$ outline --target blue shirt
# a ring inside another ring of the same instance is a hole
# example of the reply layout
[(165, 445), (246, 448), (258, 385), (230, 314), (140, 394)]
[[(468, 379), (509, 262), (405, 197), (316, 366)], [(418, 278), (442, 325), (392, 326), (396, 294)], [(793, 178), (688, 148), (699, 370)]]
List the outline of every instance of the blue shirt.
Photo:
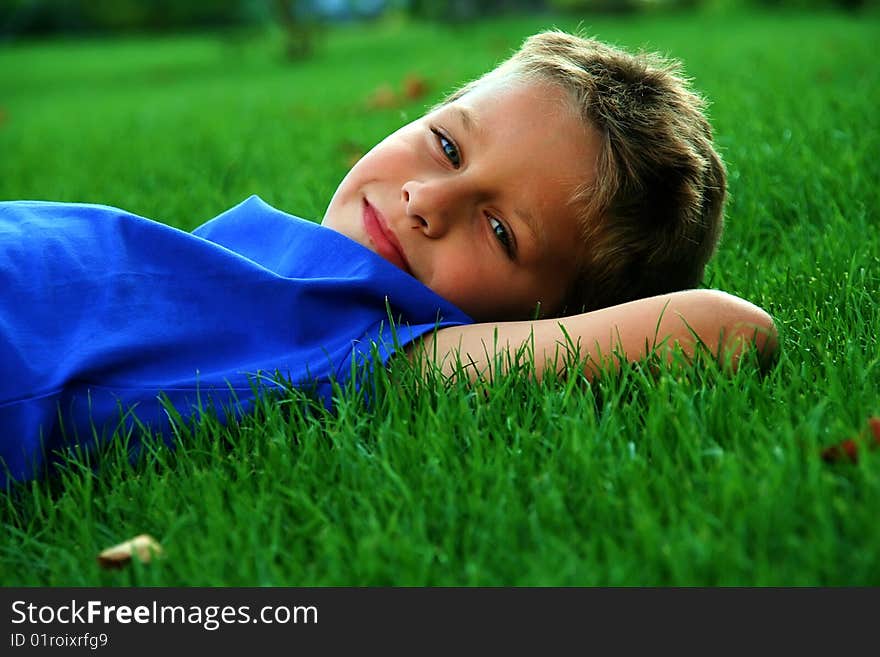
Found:
[(255, 384), (273, 387), (276, 372), (295, 386), (309, 386), (330, 405), (333, 380), (345, 385), (354, 368), (377, 354), (384, 365), (397, 348), (434, 329), (472, 322), (463, 312), (384, 259), (339, 233), (280, 211), (254, 196), (189, 233), (108, 206), (30, 201), (0, 202), (0, 455), (9, 473), (0, 465), (0, 487), (5, 487), (7, 473), (16, 479), (29, 479), (42, 469), (52, 451), (74, 443), (89, 448), (121, 427), (132, 428), (135, 419), (160, 432), (169, 426), (162, 396), (186, 418), (205, 405), (246, 411), (257, 393)]

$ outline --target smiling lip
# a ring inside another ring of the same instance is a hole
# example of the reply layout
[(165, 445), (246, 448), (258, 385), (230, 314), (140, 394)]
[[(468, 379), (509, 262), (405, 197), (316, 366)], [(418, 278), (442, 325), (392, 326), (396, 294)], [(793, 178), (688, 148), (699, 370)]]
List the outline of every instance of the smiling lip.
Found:
[(412, 275), (411, 269), (400, 244), (396, 237), (390, 229), (381, 214), (364, 197), (362, 215), (364, 227), (370, 239), (375, 246), (379, 255), (402, 270)]

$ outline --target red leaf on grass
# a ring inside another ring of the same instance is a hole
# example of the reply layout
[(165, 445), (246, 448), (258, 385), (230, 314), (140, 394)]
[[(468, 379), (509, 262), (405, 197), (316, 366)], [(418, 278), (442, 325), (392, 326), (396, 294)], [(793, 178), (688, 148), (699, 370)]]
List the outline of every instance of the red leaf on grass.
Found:
[(846, 459), (853, 463), (858, 462), (858, 447), (855, 440), (851, 439), (847, 439), (836, 444), (823, 449), (821, 453), (822, 458), (825, 462), (834, 463), (842, 461)]
[(871, 416), (868, 420), (868, 429), (871, 435), (865, 435), (865, 431), (861, 432), (856, 438), (849, 438), (823, 449), (820, 455), (824, 461), (830, 463), (837, 463), (846, 460), (852, 463), (858, 463), (859, 453), (867, 449), (873, 450), (880, 447), (880, 418)]

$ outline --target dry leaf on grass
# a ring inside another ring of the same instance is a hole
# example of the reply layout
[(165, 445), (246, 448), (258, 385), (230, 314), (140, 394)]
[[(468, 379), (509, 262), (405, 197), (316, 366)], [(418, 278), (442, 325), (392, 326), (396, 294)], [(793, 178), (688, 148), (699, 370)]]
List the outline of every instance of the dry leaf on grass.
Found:
[(398, 101), (397, 96), (390, 84), (384, 83), (374, 90), (367, 99), (367, 106), (372, 109), (386, 109), (394, 107)]
[(422, 77), (411, 73), (404, 78), (403, 83), (404, 96), (409, 100), (416, 100), (426, 95), (429, 88), (427, 81)]
[(375, 110), (395, 108), (410, 101), (418, 100), (428, 93), (429, 85), (426, 79), (418, 74), (406, 74), (401, 83), (402, 90), (399, 94), (389, 82), (383, 83), (371, 92), (366, 101), (367, 108)]
[(353, 167), (364, 155), (366, 153), (366, 149), (354, 142), (346, 140), (341, 142), (337, 146), (337, 151), (341, 154), (343, 163), (349, 168)]
[(121, 568), (127, 565), (134, 556), (142, 563), (148, 563), (154, 558), (162, 557), (162, 549), (160, 544), (151, 536), (147, 534), (142, 534), (127, 541), (103, 550), (98, 556), (98, 563), (105, 568)]

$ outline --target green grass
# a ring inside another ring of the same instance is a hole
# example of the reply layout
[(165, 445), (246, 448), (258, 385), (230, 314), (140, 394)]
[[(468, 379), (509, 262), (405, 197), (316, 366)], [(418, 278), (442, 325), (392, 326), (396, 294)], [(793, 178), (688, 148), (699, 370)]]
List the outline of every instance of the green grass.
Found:
[[(687, 71), (711, 100), (717, 139), (729, 166), (731, 194), (725, 237), (705, 283), (751, 299), (773, 313), (781, 333), (781, 359), (765, 377), (750, 365), (729, 377), (710, 364), (649, 375), (639, 366), (589, 384), (579, 378), (536, 384), (511, 375), (484, 387), (419, 383), (402, 364), (377, 377), (378, 397), (371, 409), (343, 391), (331, 416), (296, 394), (280, 403), (265, 403), (240, 424), (225, 428), (210, 420), (180, 438), (176, 451), (159, 448), (132, 466), (116, 446), (102, 454), (99, 474), (73, 461), (56, 480), (27, 484), (0, 498), (0, 583), (10, 585), (880, 585), (880, 452), (865, 455), (858, 464), (825, 464), (819, 449), (860, 431), (869, 415), (880, 415), (880, 230), (880, 124), (880, 70), (875, 49), (880, 30), (876, 18), (822, 15), (692, 16), (584, 21), (589, 32), (620, 45), (658, 49), (685, 60)], [(572, 28), (577, 22), (533, 17), (459, 28), (381, 24), (368, 31), (332, 30), (316, 58), (298, 65), (283, 63), (275, 38), (219, 36), (13, 44), (0, 49), (0, 197), (106, 203), (190, 229), (253, 194), (295, 214), (318, 220), (353, 151), (365, 149), (463, 79), (488, 69), (528, 34), (551, 24)], [(98, 569), (95, 558), (100, 549), (145, 531), (160, 539), (168, 558), (113, 573)], [(382, 82), (397, 84), (411, 72), (431, 82), (431, 96), (399, 109), (369, 111), (364, 100)]]

